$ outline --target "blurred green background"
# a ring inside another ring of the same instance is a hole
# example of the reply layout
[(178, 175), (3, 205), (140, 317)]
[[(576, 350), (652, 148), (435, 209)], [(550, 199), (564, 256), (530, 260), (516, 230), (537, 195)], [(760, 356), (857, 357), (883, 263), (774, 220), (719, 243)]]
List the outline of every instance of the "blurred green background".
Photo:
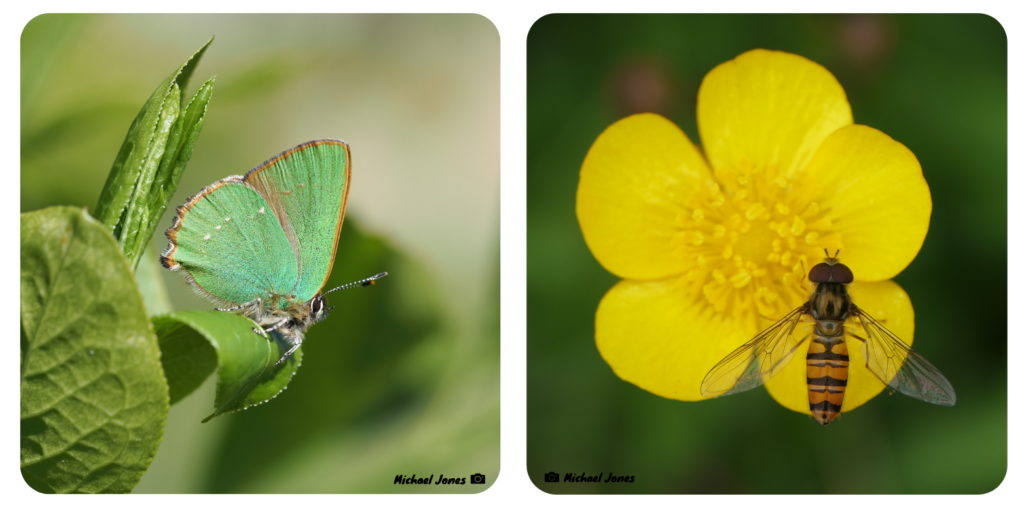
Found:
[[(528, 470), (540, 489), (555, 493), (984, 493), (1000, 485), (1007, 468), (1007, 38), (998, 21), (983, 15), (550, 15), (534, 23), (527, 42), (528, 430)], [(757, 47), (800, 54), (828, 68), (845, 88), (857, 123), (875, 127), (911, 148), (921, 163), (935, 204), (929, 233), (917, 259), (895, 279), (911, 295), (917, 319), (914, 345), (950, 379), (959, 394), (955, 408), (942, 408), (899, 395), (883, 394), (824, 429), (810, 417), (782, 408), (761, 389), (718, 400), (685, 403), (655, 396), (617, 378), (596, 350), (593, 324), (598, 302), (618, 279), (601, 267), (586, 247), (575, 214), (575, 196), (582, 159), (597, 136), (614, 121), (637, 112), (657, 112), (674, 121), (699, 145), (695, 109), (699, 82), (713, 67)], [(636, 475), (633, 484), (544, 483), (544, 473), (556, 473)]]
[[(346, 219), (329, 285), (341, 285), (386, 270), (391, 275), (375, 287), (332, 294), (329, 301), (337, 307), (328, 320), (311, 329), (303, 346), (303, 364), (285, 392), (266, 404), (199, 424), (213, 409), (214, 378), (171, 409), (157, 456), (135, 493), (213, 492), (479, 492), (496, 480), (499, 467), (498, 285), (499, 273), (499, 35), (487, 18), (471, 15), (45, 15), (32, 19), (21, 36), (21, 211), (68, 203), (93, 208), (130, 123), (156, 86), (211, 36), (215, 35), (185, 95), (213, 74), (218, 76), (204, 126), (185, 174), (137, 275), (145, 289), (165, 287), (171, 303), (147, 303), (147, 308), (208, 309), (213, 306), (192, 293), (181, 278), (161, 269), (155, 259), (167, 243), (162, 230), (171, 223), (172, 208), (217, 179), (244, 172), (283, 150), (313, 138), (343, 138), (353, 147), (353, 180)], [(393, 485), (396, 474), (465, 477), (478, 472), (486, 475), (487, 485), (443, 486)]]

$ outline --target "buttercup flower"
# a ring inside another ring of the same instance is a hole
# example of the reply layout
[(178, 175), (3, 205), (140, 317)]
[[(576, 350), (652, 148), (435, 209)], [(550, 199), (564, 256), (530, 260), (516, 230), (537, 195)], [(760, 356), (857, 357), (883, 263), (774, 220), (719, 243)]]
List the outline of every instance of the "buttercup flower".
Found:
[[(841, 250), (840, 260), (854, 271), (855, 281), (848, 287), (854, 302), (911, 345), (915, 320), (909, 296), (891, 280), (915, 258), (928, 230), (932, 201), (918, 161), (910, 150), (878, 130), (853, 123), (851, 109), (841, 85), (829, 71), (804, 57), (781, 52), (754, 49), (716, 67), (705, 77), (698, 95), (697, 115), (703, 154), (673, 122), (654, 114), (635, 115), (616, 122), (598, 137), (583, 162), (577, 196), (577, 216), (587, 244), (601, 265), (622, 279), (603, 297), (596, 314), (596, 339), (599, 352), (619, 377), (659, 396), (688, 401), (701, 400), (701, 380), (723, 357), (807, 300), (809, 289), (805, 272), (825, 258), (824, 249)], [(781, 405), (809, 415), (804, 347), (783, 372), (765, 383), (769, 392)], [(881, 392), (886, 386), (867, 369), (860, 343), (849, 336), (850, 367), (843, 412), (849, 412)], [(847, 332), (864, 337), (857, 322), (847, 321)]]

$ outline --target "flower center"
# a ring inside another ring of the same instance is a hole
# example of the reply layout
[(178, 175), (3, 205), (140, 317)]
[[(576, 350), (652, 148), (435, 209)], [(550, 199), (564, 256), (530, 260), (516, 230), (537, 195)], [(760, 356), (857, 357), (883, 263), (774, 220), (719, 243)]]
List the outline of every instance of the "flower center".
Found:
[(736, 254), (746, 260), (754, 262), (761, 265), (768, 263), (767, 257), (772, 251), (772, 242), (776, 237), (776, 233), (769, 228), (767, 221), (761, 219), (752, 222), (748, 231), (739, 235), (734, 246), (734, 250)]
[(821, 247), (832, 249), (843, 248), (839, 233), (834, 231), (828, 213), (822, 211), (815, 200), (820, 192), (799, 182), (780, 175), (774, 166), (755, 168), (745, 163), (735, 170), (715, 171), (714, 179), (707, 179), (684, 203), (676, 221), (677, 230), (672, 243), (674, 255), (692, 264), (678, 284), (701, 294), (710, 306), (726, 320), (748, 323), (754, 330), (761, 325), (760, 318), (775, 321), (804, 302), (810, 289), (805, 278), (809, 266), (822, 257)]

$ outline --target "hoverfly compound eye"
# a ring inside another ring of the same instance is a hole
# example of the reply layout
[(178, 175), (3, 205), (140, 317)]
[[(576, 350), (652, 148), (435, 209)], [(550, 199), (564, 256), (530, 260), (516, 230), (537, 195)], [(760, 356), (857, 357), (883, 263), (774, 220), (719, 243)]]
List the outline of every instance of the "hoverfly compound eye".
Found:
[(842, 263), (837, 263), (831, 267), (831, 277), (834, 282), (848, 284), (853, 281), (853, 274), (851, 269)]
[(832, 269), (833, 267), (828, 264), (823, 262), (815, 265), (810, 271), (807, 278), (812, 282), (819, 283), (828, 282), (832, 276)]

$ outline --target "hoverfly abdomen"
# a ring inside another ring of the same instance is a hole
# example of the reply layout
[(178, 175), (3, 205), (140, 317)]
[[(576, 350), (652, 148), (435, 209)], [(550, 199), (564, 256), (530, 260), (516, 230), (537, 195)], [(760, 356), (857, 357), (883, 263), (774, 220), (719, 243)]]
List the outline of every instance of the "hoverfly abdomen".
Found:
[(849, 361), (849, 357), (846, 344), (841, 333), (842, 327), (840, 322), (839, 329), (841, 334), (834, 336), (820, 336), (811, 340), (807, 356), (807, 379), (810, 410), (815, 419), (823, 425), (828, 425), (840, 413), (847, 384)]

